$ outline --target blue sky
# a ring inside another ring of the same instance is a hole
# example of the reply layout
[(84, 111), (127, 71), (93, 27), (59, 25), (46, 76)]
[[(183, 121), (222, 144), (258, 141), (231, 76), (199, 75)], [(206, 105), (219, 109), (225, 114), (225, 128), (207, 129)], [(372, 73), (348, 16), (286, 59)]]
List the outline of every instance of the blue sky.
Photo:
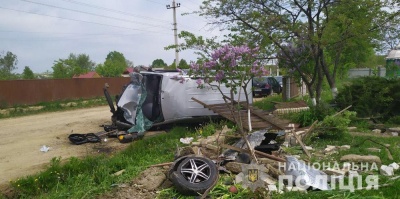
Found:
[[(97, 63), (103, 63), (109, 51), (117, 51), (123, 53), (125, 57), (136, 65), (150, 65), (154, 59), (163, 59), (168, 65), (173, 62), (175, 55), (173, 50), (165, 51), (164, 47), (174, 43), (173, 30), (173, 15), (171, 9), (167, 9), (165, 5), (172, 4), (172, 0), (35, 0), (0, 0), (0, 53), (10, 51), (17, 55), (19, 61), (15, 72), (21, 73), (25, 66), (29, 66), (35, 73), (51, 71), (55, 60), (67, 58), (70, 53), (78, 54), (83, 53), (89, 55), (92, 60)], [(208, 25), (206, 19), (193, 14), (184, 16), (180, 14), (196, 11), (201, 4), (201, 0), (176, 0), (181, 5), (177, 10), (178, 31), (186, 30), (205, 37), (222, 36), (219, 30)], [(180, 58), (188, 61), (197, 59), (192, 51), (185, 51), (180, 53)]]

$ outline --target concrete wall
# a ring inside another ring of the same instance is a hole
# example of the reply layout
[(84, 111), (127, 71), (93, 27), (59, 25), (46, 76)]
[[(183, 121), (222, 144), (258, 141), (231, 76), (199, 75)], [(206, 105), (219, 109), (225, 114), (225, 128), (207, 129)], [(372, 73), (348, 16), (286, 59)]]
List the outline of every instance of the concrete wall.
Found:
[(348, 73), (350, 79), (351, 78), (352, 78), (364, 76), (371, 76), (376, 75), (381, 77), (385, 77), (386, 75), (386, 68), (382, 67), (378, 67), (376, 70), (369, 68), (360, 68), (350, 69)]

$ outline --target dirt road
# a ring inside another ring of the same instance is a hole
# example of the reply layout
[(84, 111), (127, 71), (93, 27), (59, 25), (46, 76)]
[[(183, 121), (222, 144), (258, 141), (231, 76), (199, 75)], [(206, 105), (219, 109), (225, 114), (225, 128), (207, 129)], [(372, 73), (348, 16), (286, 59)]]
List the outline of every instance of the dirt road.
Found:
[[(74, 156), (79, 157), (104, 152), (110, 152), (124, 148), (126, 145), (119, 143), (117, 139), (111, 138), (107, 142), (97, 143), (88, 143), (81, 145), (74, 145), (69, 142), (68, 137), (71, 132), (76, 133), (83, 133), (98, 132), (104, 130), (98, 125), (105, 124), (109, 124), (111, 114), (107, 106), (53, 113), (46, 113), (37, 115), (6, 119), (0, 119), (0, 185), (4, 185), (10, 181), (43, 170), (53, 157), (60, 157), (63, 159)], [(47, 152), (41, 152), (40, 149), (44, 144), (51, 149)]]

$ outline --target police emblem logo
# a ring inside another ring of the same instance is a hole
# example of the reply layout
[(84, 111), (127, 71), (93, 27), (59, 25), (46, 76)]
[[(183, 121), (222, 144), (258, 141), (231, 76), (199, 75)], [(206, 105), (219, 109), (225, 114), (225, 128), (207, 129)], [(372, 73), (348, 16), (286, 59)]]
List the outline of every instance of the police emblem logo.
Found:
[(253, 183), (257, 181), (259, 177), (258, 170), (259, 169), (248, 169), (248, 178), (249, 182), (252, 182)]

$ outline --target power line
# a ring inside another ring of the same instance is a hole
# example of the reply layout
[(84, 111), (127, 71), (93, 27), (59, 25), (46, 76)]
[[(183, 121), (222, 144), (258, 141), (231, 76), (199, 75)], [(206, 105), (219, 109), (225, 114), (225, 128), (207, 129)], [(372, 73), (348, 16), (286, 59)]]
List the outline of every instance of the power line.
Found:
[[(7, 31), (0, 31), (0, 33), (26, 33), (33, 34), (31, 33), (46, 34), (64, 35), (75, 35), (100, 36), (110, 35), (121, 36), (125, 36), (136, 35), (137, 33), (128, 34), (124, 34), (108, 33), (76, 33), (68, 32), (70, 33), (60, 32), (52, 32), (34, 31), (15, 31), (9, 30)], [(161, 32), (165, 32), (163, 31), (158, 31)]]
[(38, 15), (44, 16), (61, 19), (73, 21), (80, 22), (89, 23), (99, 25), (112, 27), (116, 28), (120, 28), (133, 30), (147, 32), (158, 33), (160, 32), (145, 30), (133, 28), (130, 28), (126, 27), (113, 25), (105, 24), (94, 22), (81, 20), (75, 19), (66, 18), (62, 17), (48, 15), (34, 12), (20, 10), (9, 8), (7, 8), (0, 6), (0, 9), (11, 10), (13, 11), (26, 13)]
[(63, 1), (75, 4), (82, 5), (89, 7), (103, 10), (120, 14), (132, 16), (140, 18), (152, 20), (156, 21), (165, 22), (169, 22), (169, 21), (145, 16), (132, 14), (127, 12), (125, 12), (118, 10), (111, 9), (103, 7), (90, 4), (80, 2), (72, 0), (60, 0)]
[(23, 1), (35, 4), (46, 6), (61, 9), (71, 11), (81, 13), (105, 18), (118, 20), (132, 23), (139, 24), (147, 26), (155, 27), (159, 27), (167, 29), (169, 29), (169, 27), (162, 26), (158, 25), (154, 25), (140, 22), (136, 21), (128, 20), (120, 18), (113, 17), (109, 16), (101, 15), (93, 13), (86, 12), (73, 9), (65, 8), (57, 6), (35, 2), (27, 0), (20, 0)]

